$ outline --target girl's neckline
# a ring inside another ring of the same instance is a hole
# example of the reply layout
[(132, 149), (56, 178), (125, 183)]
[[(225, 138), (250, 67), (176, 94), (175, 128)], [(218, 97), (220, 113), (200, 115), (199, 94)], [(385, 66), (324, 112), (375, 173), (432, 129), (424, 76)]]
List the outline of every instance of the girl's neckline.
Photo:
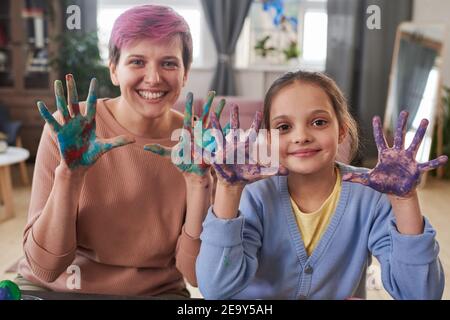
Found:
[[(295, 204), (297, 207), (299, 212), (302, 216), (311, 217), (321, 212), (326, 205), (328, 205), (335, 195), (337, 191), (341, 186), (341, 176), (339, 167), (335, 164), (336, 179), (333, 187), (331, 192), (328, 196), (322, 203), (318, 209), (311, 212), (303, 212), (300, 207), (289, 194), (292, 200)], [(288, 191), (289, 193), (289, 188)]]

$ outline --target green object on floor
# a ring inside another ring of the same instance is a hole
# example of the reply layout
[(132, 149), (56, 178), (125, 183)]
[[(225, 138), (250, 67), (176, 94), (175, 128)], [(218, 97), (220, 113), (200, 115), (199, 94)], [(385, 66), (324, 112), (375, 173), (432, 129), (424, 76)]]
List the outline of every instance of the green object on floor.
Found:
[(21, 298), (21, 293), (19, 287), (13, 282), (9, 280), (2, 280), (4, 281), (0, 281), (0, 289), (6, 289), (7, 294), (6, 295), (6, 299), (4, 300), (20, 300)]

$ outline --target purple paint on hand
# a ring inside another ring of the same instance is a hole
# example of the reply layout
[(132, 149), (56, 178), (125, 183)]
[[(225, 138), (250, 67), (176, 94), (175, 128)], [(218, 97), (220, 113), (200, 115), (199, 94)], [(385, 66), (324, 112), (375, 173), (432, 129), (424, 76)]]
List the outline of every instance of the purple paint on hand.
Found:
[[(287, 169), (281, 166), (277, 170), (263, 171), (266, 167), (260, 164), (251, 157), (250, 150), (250, 143), (256, 141), (257, 136), (262, 120), (262, 114), (258, 111), (255, 115), (251, 128), (244, 141), (241, 141), (238, 137), (233, 135), (233, 139), (226, 139), (224, 135), (219, 121), (215, 115), (211, 115), (211, 122), (214, 129), (222, 135), (221, 139), (216, 140), (223, 141), (223, 145), (217, 145), (217, 149), (211, 160), (212, 165), (217, 174), (219, 180), (231, 185), (236, 184), (246, 184), (274, 175), (287, 175)], [(229, 134), (233, 134), (233, 130), (239, 129), (239, 113), (238, 106), (235, 104), (230, 112), (230, 118), (231, 130)], [(226, 158), (230, 154), (234, 154), (232, 163), (227, 163)], [(244, 154), (239, 154), (244, 163), (239, 163), (239, 156), (236, 155), (240, 152)]]
[(420, 164), (416, 162), (415, 157), (425, 134), (428, 124), (427, 120), (423, 119), (408, 149), (404, 150), (404, 142), (405, 132), (408, 115), (407, 111), (402, 111), (400, 114), (394, 139), (394, 144), (392, 148), (388, 148), (382, 129), (381, 120), (378, 116), (373, 118), (374, 137), (379, 154), (377, 165), (373, 169), (366, 173), (349, 173), (343, 176), (343, 180), (353, 182), (360, 183), (368, 186), (380, 192), (402, 197), (406, 197), (413, 192), (416, 187), (420, 182), (421, 174), (426, 171), (434, 169), (445, 164), (448, 160), (446, 156), (441, 156), (436, 159)]

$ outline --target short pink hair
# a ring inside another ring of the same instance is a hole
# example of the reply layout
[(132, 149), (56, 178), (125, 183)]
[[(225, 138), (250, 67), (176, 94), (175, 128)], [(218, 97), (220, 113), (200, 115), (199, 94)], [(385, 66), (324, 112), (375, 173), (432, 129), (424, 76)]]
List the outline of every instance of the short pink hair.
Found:
[(169, 38), (175, 35), (179, 35), (182, 42), (182, 52), (183, 64), (186, 70), (189, 70), (193, 57), (192, 39), (189, 27), (184, 18), (169, 7), (157, 5), (143, 5), (131, 8), (120, 15), (115, 22), (111, 34), (109, 42), (109, 56), (111, 63), (116, 64), (119, 62), (121, 49), (130, 45), (130, 43), (138, 39), (146, 38), (159, 40)]

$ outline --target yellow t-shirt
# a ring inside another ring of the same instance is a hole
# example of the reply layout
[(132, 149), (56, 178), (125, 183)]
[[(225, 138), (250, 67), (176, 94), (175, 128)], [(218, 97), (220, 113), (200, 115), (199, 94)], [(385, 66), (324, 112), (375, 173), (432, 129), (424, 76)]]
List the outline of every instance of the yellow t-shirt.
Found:
[(325, 231), (334, 212), (340, 196), (341, 184), (340, 173), (338, 169), (336, 168), (337, 177), (335, 185), (333, 190), (329, 197), (325, 200), (321, 207), (317, 211), (310, 213), (303, 213), (295, 202), (291, 196), (291, 203), (296, 219), (298, 227), (299, 227), (308, 256), (310, 256), (320, 239), (324, 231)]

